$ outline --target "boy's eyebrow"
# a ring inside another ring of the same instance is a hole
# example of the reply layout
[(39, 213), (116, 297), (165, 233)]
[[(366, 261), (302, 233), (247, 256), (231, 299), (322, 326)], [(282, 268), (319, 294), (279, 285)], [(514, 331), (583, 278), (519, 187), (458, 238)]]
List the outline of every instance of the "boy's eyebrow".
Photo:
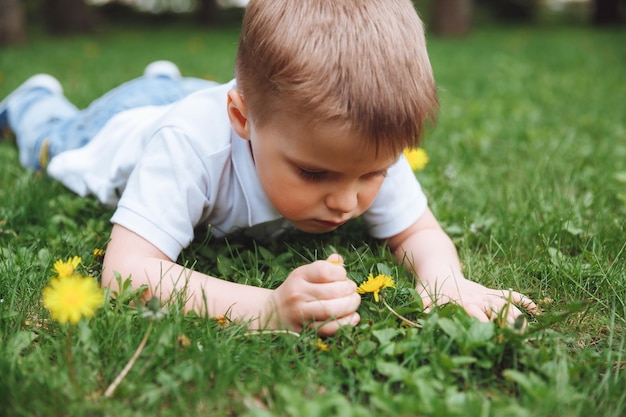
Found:
[[(309, 165), (308, 163), (294, 159), (291, 159), (291, 162), (296, 165), (300, 168), (308, 171), (315, 172), (323, 172), (333, 174), (337, 174), (338, 172), (328, 168), (317, 166)], [(388, 171), (391, 167), (393, 165), (397, 162), (399, 158), (396, 158), (392, 163), (385, 167), (379, 169), (373, 170), (365, 174), (379, 173)]]
[(291, 157), (286, 158), (293, 164), (298, 166), (300, 168), (306, 169), (312, 171), (323, 171), (330, 172), (330, 170), (322, 167), (316, 166), (315, 165), (292, 157)]

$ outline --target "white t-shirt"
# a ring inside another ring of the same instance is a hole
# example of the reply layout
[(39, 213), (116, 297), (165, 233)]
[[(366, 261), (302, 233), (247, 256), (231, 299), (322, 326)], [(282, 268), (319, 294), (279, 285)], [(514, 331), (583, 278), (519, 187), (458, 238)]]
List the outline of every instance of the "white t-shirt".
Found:
[[(241, 231), (255, 238), (271, 237), (291, 226), (270, 203), (259, 181), (248, 143), (233, 132), (227, 116), (227, 92), (236, 85), (232, 82), (200, 91), (170, 105), (142, 107), (125, 111), (113, 117), (86, 146), (58, 154), (49, 163), (47, 173), (81, 196), (93, 195), (106, 205), (117, 207), (111, 221), (125, 227), (146, 239), (173, 260), (192, 242), (197, 226), (210, 226), (212, 234), (218, 237)], [(401, 158), (389, 171), (373, 205), (362, 215), (373, 237), (385, 239), (403, 231), (422, 215), (427, 205), (426, 197), (405, 159)]]

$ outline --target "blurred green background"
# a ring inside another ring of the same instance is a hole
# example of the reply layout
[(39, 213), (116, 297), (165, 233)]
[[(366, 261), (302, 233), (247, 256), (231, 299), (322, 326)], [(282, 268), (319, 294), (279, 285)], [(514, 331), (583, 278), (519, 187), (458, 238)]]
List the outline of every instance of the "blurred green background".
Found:
[[(213, 26), (237, 24), (247, 0), (0, 0), (0, 45), (27, 42), (30, 27), (38, 25), (50, 34), (94, 33), (109, 30), (111, 25), (122, 23), (149, 23), (157, 25), (173, 21), (182, 21), (188, 24)], [(626, 21), (626, 0), (413, 0), (432, 33), (443, 36), (457, 36), (466, 34), (476, 27), (491, 24), (581, 24), (599, 27), (610, 25), (623, 25)]]

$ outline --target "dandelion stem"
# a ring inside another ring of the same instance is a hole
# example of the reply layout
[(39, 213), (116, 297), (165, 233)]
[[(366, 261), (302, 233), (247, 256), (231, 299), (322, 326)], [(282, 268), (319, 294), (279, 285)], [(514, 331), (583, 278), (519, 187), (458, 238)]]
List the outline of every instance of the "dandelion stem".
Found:
[(390, 312), (401, 320), (405, 323), (413, 327), (420, 328), (423, 326), (419, 324), (410, 320), (396, 312), (386, 301), (383, 296), (381, 299), (383, 303)]
[(287, 334), (296, 337), (301, 337), (300, 333), (285, 329), (261, 329), (257, 330), (249, 330), (242, 335), (247, 336), (259, 335), (270, 334)]
[(67, 334), (66, 341), (65, 349), (64, 353), (68, 371), (70, 382), (75, 389), (80, 392), (83, 391), (76, 377), (75, 370), (73, 363), (72, 350), (72, 344), (74, 332), (74, 326), (69, 326), (69, 333)]
[(153, 322), (150, 322), (148, 327), (139, 345), (127, 364), (105, 391), (104, 396), (108, 398), (112, 397), (116, 389), (127, 375), (132, 368), (138, 358), (143, 350), (146, 344), (153, 327)]
[(511, 307), (513, 303), (512, 298), (512, 289), (508, 289), (508, 295), (506, 299), (506, 303), (503, 309), (499, 313), (496, 319), (497, 326), (500, 328), (506, 327), (508, 323), (508, 315)]

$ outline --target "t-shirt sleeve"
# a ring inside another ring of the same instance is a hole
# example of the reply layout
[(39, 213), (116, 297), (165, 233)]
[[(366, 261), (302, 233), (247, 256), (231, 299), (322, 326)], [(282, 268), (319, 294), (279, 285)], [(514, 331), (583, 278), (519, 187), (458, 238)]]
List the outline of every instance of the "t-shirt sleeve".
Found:
[(427, 199), (419, 183), (405, 158), (402, 156), (389, 170), (381, 188), (372, 205), (362, 216), (368, 226), (370, 234), (375, 238), (386, 239), (400, 233), (405, 230), (421, 217), (427, 207)]
[(130, 177), (111, 221), (132, 231), (150, 242), (170, 258), (176, 260), (181, 251), (193, 240), (195, 226), (199, 224), (209, 205), (210, 183), (209, 175), (204, 168), (202, 157), (188, 136), (178, 129), (165, 127), (155, 133)]

